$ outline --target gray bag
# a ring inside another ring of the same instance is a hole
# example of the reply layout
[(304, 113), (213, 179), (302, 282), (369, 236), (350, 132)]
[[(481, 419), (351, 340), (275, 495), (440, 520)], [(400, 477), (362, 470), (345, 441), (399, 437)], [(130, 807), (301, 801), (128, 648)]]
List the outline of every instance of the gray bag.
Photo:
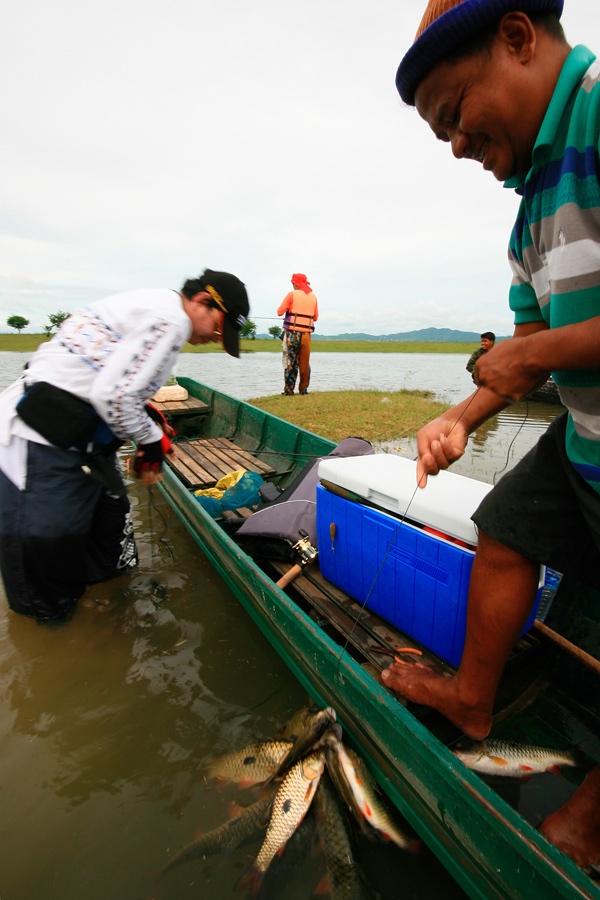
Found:
[[(292, 483), (285, 489), (277, 499), (260, 508), (244, 521), (233, 537), (245, 551), (255, 559), (291, 559), (293, 555), (292, 549), (300, 537), (300, 530), (306, 531), (312, 545), (317, 548), (316, 507), (316, 488), (318, 481), (318, 465), (322, 456), (307, 464)], [(342, 440), (327, 456), (332, 457), (347, 457), (373, 454), (374, 450), (371, 444), (363, 438), (349, 437)]]

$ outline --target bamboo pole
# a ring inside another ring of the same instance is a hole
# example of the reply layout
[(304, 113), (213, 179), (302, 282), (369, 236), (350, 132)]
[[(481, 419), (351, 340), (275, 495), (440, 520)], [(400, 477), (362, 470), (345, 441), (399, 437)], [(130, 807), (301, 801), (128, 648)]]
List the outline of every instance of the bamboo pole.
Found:
[(554, 643), (574, 658), (578, 660), (598, 675), (600, 675), (600, 661), (558, 633), (541, 622), (536, 620), (534, 624), (534, 629), (542, 636)]

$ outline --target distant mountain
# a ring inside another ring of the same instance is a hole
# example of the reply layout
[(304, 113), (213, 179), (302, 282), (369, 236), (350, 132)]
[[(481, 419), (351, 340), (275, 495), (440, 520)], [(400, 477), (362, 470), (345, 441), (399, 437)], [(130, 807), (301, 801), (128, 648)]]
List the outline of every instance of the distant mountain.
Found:
[[(469, 331), (462, 331), (445, 328), (433, 328), (383, 335), (375, 335), (364, 333), (345, 333), (337, 335), (325, 335), (318, 333), (312, 335), (312, 340), (335, 341), (387, 341), (410, 342), (463, 342), (480, 344), (480, 333)], [(272, 339), (272, 335), (266, 334), (256, 334), (257, 339)], [(496, 341), (503, 340), (510, 336), (497, 336)]]
[[(384, 335), (373, 335), (365, 333), (347, 333), (336, 335), (313, 334), (313, 340), (340, 341), (381, 341), (422, 342), (459, 342), (480, 343), (480, 333), (469, 331), (462, 331), (445, 328), (427, 328), (418, 330), (400, 333)], [(272, 336), (260, 334), (257, 338), (266, 338)], [(503, 340), (504, 336), (499, 336), (496, 340)]]

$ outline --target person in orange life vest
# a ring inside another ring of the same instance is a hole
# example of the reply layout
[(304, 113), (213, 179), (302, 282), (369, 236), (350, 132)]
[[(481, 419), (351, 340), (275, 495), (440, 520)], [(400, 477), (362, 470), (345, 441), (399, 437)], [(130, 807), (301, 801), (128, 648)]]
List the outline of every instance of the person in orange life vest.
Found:
[(318, 317), (318, 308), (317, 299), (311, 288), (306, 275), (298, 273), (292, 275), (291, 281), (293, 288), (285, 297), (277, 311), (278, 317), (285, 314), (284, 325), (284, 342), (287, 346), (287, 363), (284, 374), (284, 395), (293, 395), (299, 369), (300, 376), (299, 385), (299, 394), (307, 394), (310, 377), (310, 366), (311, 334)]

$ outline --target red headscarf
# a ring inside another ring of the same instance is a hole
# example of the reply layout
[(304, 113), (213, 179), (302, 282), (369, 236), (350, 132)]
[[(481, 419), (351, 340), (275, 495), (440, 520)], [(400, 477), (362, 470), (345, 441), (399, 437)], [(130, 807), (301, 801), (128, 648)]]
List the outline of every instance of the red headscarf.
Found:
[(291, 279), (291, 283), (308, 295), (312, 290), (305, 274), (297, 273), (292, 275)]

